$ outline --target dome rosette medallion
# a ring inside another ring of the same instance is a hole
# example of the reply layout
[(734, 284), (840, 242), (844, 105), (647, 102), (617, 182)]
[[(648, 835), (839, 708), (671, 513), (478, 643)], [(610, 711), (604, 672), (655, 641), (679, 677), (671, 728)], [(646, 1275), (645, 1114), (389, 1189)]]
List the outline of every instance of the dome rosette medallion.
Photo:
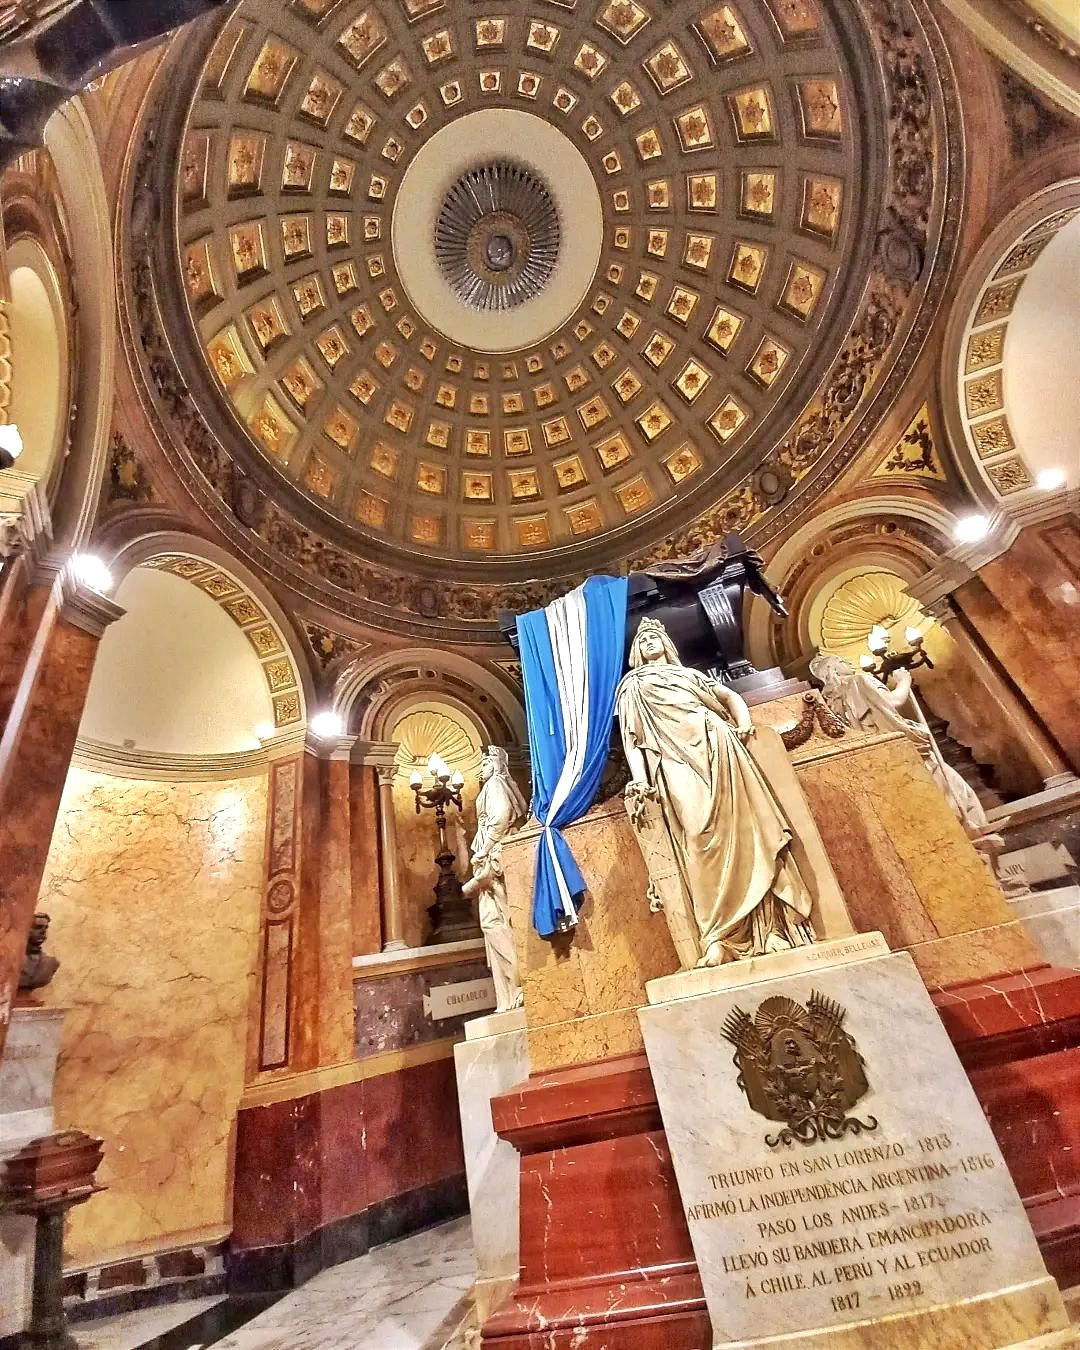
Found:
[[(938, 38), (919, 4), (882, 0), (856, 7), (826, 0), (743, 0), (736, 4), (611, 0), (456, 5), (440, 0), (242, 0), (222, 26), (173, 54), (148, 117), (141, 174), (148, 184), (173, 176), (167, 229), (129, 242), (129, 303), (155, 405), (198, 494), (221, 510), (237, 476), (253, 484), (244, 545), (351, 597), (357, 612), (379, 619), (379, 568), (427, 580), (414, 610), (483, 621), (540, 595), (517, 584), (685, 547), (728, 527), (767, 529), (841, 463), (846, 439), (897, 367), (890, 364), (921, 321), (944, 230), (945, 131)], [(410, 280), (396, 211), (413, 162), (437, 136), (445, 136), (447, 174), (428, 218), (415, 223), (462, 312), (480, 310), (492, 340), (461, 342)], [(590, 176), (588, 193), (568, 193), (513, 119), (540, 118)], [(506, 140), (455, 163), (454, 139), (469, 117), (486, 110), (505, 119)], [(511, 328), (562, 284), (574, 306), (550, 331)], [(573, 248), (587, 226), (575, 203), (592, 194), (597, 202), (597, 253)], [(177, 409), (177, 387), (190, 392), (209, 431), (193, 436), (191, 409)], [(195, 94), (185, 109), (168, 104), (180, 71)]]

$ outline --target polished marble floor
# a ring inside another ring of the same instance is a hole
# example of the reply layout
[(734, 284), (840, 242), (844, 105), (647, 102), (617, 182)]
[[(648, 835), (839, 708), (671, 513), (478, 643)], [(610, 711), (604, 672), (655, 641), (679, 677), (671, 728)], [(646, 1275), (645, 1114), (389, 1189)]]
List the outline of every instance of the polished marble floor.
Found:
[[(476, 1273), (467, 1218), (452, 1222), (377, 1249), (360, 1258), (325, 1271), (221, 1340), (187, 1342), (193, 1349), (212, 1345), (214, 1350), (472, 1350), (479, 1337), (469, 1327), (469, 1291)], [(74, 1327), (81, 1350), (132, 1350), (169, 1343), (179, 1333), (186, 1309), (180, 1306)], [(201, 1310), (192, 1304), (191, 1317)]]

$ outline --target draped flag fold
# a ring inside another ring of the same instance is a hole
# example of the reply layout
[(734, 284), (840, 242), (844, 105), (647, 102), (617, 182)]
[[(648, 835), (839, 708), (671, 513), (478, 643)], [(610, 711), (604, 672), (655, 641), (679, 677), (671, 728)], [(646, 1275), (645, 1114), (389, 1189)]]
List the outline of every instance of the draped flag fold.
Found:
[(622, 673), (626, 625), (627, 579), (595, 575), (566, 596), (518, 618), (517, 627), (523, 673), (533, 779), (532, 811), (541, 825), (533, 899), (533, 923), (543, 937), (577, 923), (577, 899), (587, 886), (561, 830), (586, 812), (596, 796), (609, 752), (616, 688)]

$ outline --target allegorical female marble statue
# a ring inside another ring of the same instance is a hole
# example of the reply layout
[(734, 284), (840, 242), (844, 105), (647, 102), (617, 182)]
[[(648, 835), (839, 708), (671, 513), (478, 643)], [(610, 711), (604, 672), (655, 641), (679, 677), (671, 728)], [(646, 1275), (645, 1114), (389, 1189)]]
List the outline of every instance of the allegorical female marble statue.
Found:
[(918, 750), (933, 779), (970, 835), (980, 836), (990, 829), (984, 808), (971, 787), (958, 772), (944, 761), (913, 692), (911, 673), (903, 668), (894, 673), (892, 687), (885, 686), (875, 675), (859, 669), (837, 653), (821, 652), (810, 663), (811, 674), (822, 683), (822, 695), (832, 711), (850, 726), (877, 733), (902, 732)]
[(469, 900), (477, 898), (479, 922), (484, 935), (488, 963), (495, 983), (498, 1012), (521, 1006), (522, 995), (501, 860), (501, 845), (505, 837), (525, 820), (529, 812), (525, 800), (510, 774), (507, 753), (501, 747), (489, 746), (481, 762), (479, 777), (482, 786), (476, 801), (478, 827), (471, 846), (472, 877), (462, 888)]
[(790, 854), (791, 828), (745, 744), (754, 730), (747, 705), (734, 691), (683, 665), (663, 624), (644, 618), (632, 643), (629, 671), (617, 690), (617, 712), (632, 779), (625, 792), (632, 819), (648, 800), (657, 802), (676, 865), (677, 880), (698, 928), (699, 966), (715, 966), (730, 960), (778, 952), (814, 942), (810, 894)]

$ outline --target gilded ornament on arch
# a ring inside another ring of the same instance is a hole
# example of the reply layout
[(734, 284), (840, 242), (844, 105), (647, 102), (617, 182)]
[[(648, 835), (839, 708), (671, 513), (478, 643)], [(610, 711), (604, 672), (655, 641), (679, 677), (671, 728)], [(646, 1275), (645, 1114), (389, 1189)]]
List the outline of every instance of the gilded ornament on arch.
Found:
[(525, 402), (522, 391), (505, 391), (500, 394), (501, 411), (507, 415), (520, 415), (526, 413)]
[(966, 409), (969, 417), (978, 417), (988, 413), (999, 411), (1003, 406), (1003, 372), (999, 369), (989, 374), (973, 378), (966, 382), (964, 388)]
[(331, 194), (340, 195), (347, 195), (351, 194), (356, 165), (350, 161), (335, 156), (332, 162), (329, 181), (329, 190)]
[(376, 344), (373, 353), (378, 364), (384, 369), (390, 369), (398, 358), (399, 350), (395, 344), (386, 339)]
[(691, 444), (687, 443), (662, 459), (664, 466), (675, 485), (679, 485), (699, 471), (702, 465), (702, 457)]
[(506, 20), (502, 18), (494, 18), (477, 19), (474, 23), (474, 37), (476, 50), (504, 46), (506, 31)]
[(516, 92), (518, 96), (526, 99), (533, 100), (537, 97), (541, 89), (543, 82), (542, 78), (532, 71), (523, 71), (518, 73), (516, 88)]
[(384, 415), (384, 422), (396, 430), (404, 434), (410, 430), (414, 416), (414, 409), (412, 405), (402, 399), (394, 399), (390, 404)]
[(562, 115), (567, 115), (572, 112), (578, 101), (577, 96), (573, 94), (567, 89), (560, 87), (555, 93), (553, 97), (553, 105)]
[(362, 339), (374, 326), (374, 321), (369, 306), (365, 303), (353, 308), (350, 312), (350, 322), (357, 336)]
[(714, 144), (714, 136), (710, 117), (706, 105), (700, 103), (675, 117), (674, 122), (680, 145), (684, 152), (691, 152), (711, 148)]
[(419, 396), (424, 390), (427, 380), (426, 372), (410, 365), (403, 376), (403, 381), (407, 389), (412, 393)]
[(380, 174), (372, 174), (369, 179), (367, 190), (367, 196), (369, 200), (378, 202), (385, 199), (388, 186), (387, 178)]
[(249, 423), (249, 428), (264, 449), (277, 458), (287, 459), (295, 429), (287, 419), (280, 407), (274, 400), (267, 396), (262, 407), (255, 412)]
[(483, 94), (499, 94), (502, 89), (502, 72), (498, 70), (483, 70), (478, 73), (479, 90)]
[(688, 82), (692, 77), (692, 72), (682, 52), (674, 41), (668, 39), (661, 47), (645, 60), (644, 67), (658, 90), (664, 96)]
[(651, 486), (642, 474), (628, 482), (620, 485), (614, 489), (615, 495), (626, 514), (631, 515), (638, 513), (652, 505), (655, 499), (655, 495)]
[(555, 477), (558, 491), (563, 492), (575, 490), (588, 482), (588, 477), (581, 459), (577, 454), (564, 459), (555, 461), (552, 467)]
[(215, 94), (220, 90), (229, 71), (236, 53), (248, 30), (234, 19), (226, 22), (214, 44), (203, 73), (203, 90)]
[(460, 81), (454, 80), (441, 85), (439, 89), (440, 98), (446, 107), (451, 107), (462, 101), (463, 94)]
[(746, 216), (762, 218), (771, 218), (775, 212), (777, 193), (777, 176), (775, 172), (763, 170), (743, 170), (740, 174), (740, 213)]
[(707, 341), (726, 356), (737, 339), (744, 323), (742, 316), (719, 304), (714, 312), (705, 336)]
[(361, 146), (366, 145), (377, 120), (374, 114), (363, 105), (359, 103), (354, 106), (343, 130), (343, 134), (349, 139)]
[(212, 339), (207, 349), (211, 364), (218, 378), (226, 389), (232, 389), (243, 377), (254, 374), (254, 369), (245, 352), (234, 325), (230, 325)]
[(369, 277), (373, 280), (378, 280), (385, 276), (385, 263), (382, 254), (371, 254), (367, 260), (367, 268)]
[(994, 274), (996, 279), (1031, 267), (1054, 237), (1052, 233), (1036, 239), (1023, 240), (1011, 249)]
[(669, 179), (656, 179), (648, 182), (646, 186), (646, 203), (650, 210), (668, 210), (671, 205), (671, 187)]
[(390, 313), (397, 307), (398, 301), (396, 293), (392, 287), (385, 287), (378, 295), (379, 300), (384, 312)]
[(689, 210), (700, 212), (714, 212), (718, 209), (719, 197), (719, 180), (715, 173), (688, 174), (686, 180), (687, 204)]
[(400, 0), (407, 19), (411, 23), (421, 18), (437, 12), (445, 8), (446, 0)]
[(659, 283), (659, 278), (657, 274), (647, 271), (641, 271), (634, 292), (636, 296), (647, 303), (652, 301)]
[(723, 1036), (737, 1048), (733, 1061), (739, 1072), (738, 1083), (753, 1111), (785, 1126), (779, 1132), (764, 1135), (770, 1149), (799, 1143), (807, 1145), (875, 1131), (879, 1124), (873, 1115), (864, 1120), (847, 1114), (869, 1090), (863, 1059), (853, 1038), (842, 1027), (846, 1012), (841, 1005), (815, 991), (810, 994), (806, 1008), (787, 996), (774, 996), (762, 1001), (753, 1017), (736, 1006), (723, 1024)]
[(331, 370), (350, 352), (342, 331), (335, 325), (316, 337), (316, 345), (323, 359)]
[[(625, 213), (630, 211), (632, 205), (630, 192), (625, 189), (619, 189), (612, 193), (612, 200), (613, 208), (616, 212)], [(630, 233), (628, 229), (624, 228), (617, 232), (614, 241), (616, 247), (624, 249), (629, 247)]]
[(429, 422), (425, 438), (425, 443), (430, 446), (442, 450), (448, 450), (451, 442), (451, 425), (441, 420), (433, 420)]
[(284, 694), (278, 695), (273, 698), (274, 722), (276, 728), (282, 727), (299, 720), (301, 716), (301, 705), (299, 692), (295, 690)]
[(181, 162), (181, 192), (184, 203), (189, 207), (206, 201), (209, 152), (209, 137), (206, 132), (192, 131), (186, 136)]
[(611, 0), (602, 9), (595, 22), (624, 45), (633, 40), (651, 20), (651, 16), (645, 8), (631, 0)]
[(601, 529), (603, 524), (603, 518), (598, 504), (595, 500), (592, 499), (574, 506), (563, 508), (571, 533), (576, 536), (594, 533)]
[(599, 369), (606, 370), (617, 358), (617, 351), (609, 342), (605, 341), (598, 344), (591, 354), (592, 359)]
[(787, 39), (806, 37), (816, 34), (820, 27), (820, 17), (816, 0), (768, 0), (783, 35)]
[(993, 286), (986, 290), (980, 302), (973, 321), (973, 326), (978, 327), (993, 320), (1005, 317), (1010, 314), (1025, 277), (1021, 276), (1013, 280)]
[(981, 459), (986, 459), (1015, 450), (1016, 444), (1006, 417), (1000, 416), (986, 421), (975, 424), (970, 428), (976, 451)]
[(471, 428), (466, 430), (465, 449), (468, 455), (479, 457), (491, 457), (491, 433), (485, 430)]
[(474, 393), (469, 394), (468, 407), (468, 411), (470, 415), (477, 416), (486, 416), (490, 413), (491, 407), (491, 403), (490, 396), (486, 393)]
[(765, 86), (756, 86), (726, 96), (737, 142), (772, 139), (774, 135), (774, 120), (769, 92)]
[(1000, 326), (970, 335), (968, 341), (964, 373), (972, 373), (1001, 363), (1003, 359), (1004, 343), (1006, 328), (1004, 324)]
[(242, 628), (255, 623), (267, 623), (267, 616), (259, 605), (249, 595), (242, 594), (222, 601), (222, 606), (236, 624)]
[(635, 136), (635, 144), (639, 158), (644, 164), (663, 155), (663, 146), (658, 130), (654, 127), (646, 129)]
[(605, 153), (602, 162), (605, 172), (611, 175), (622, 172), (623, 164), (619, 151), (616, 148)]
[(292, 285), (292, 293), (302, 319), (306, 320), (312, 315), (325, 307), (325, 300), (320, 279), (317, 273), (312, 273)]
[(452, 411), (457, 405), (457, 386), (443, 382), (436, 387), (435, 401), (438, 406)]
[(214, 571), (207, 575), (193, 579), (195, 584), (214, 600), (221, 600), (225, 597), (233, 595), (240, 589), (239, 585), (231, 576), (219, 571)]
[(311, 253), (310, 218), (303, 214), (281, 217), (282, 244), (286, 262)]
[(722, 5), (713, 9), (691, 25), (706, 48), (712, 61), (717, 64), (751, 54), (751, 46), (734, 6)]
[(444, 28), (421, 39), (421, 48), (426, 62), (430, 67), (452, 56), (454, 52), (454, 40), (450, 30)]
[(354, 263), (351, 261), (335, 265), (330, 271), (336, 292), (340, 297), (354, 290), (358, 289), (359, 284)]
[(576, 410), (583, 427), (586, 431), (590, 431), (601, 425), (608, 420), (611, 414), (605, 400), (599, 394), (594, 396), (577, 406)]
[(330, 249), (347, 246), (350, 241), (350, 216), (342, 213), (327, 213), (325, 220), (327, 245)]
[(387, 34), (381, 20), (373, 9), (365, 9), (346, 27), (338, 39), (338, 45), (358, 70), (387, 42)]
[(687, 403), (692, 404), (707, 388), (712, 378), (711, 372), (695, 358), (691, 358), (686, 363), (674, 382), (674, 386)]
[(1011, 458), (985, 465), (985, 471), (996, 491), (1004, 496), (1034, 487), (1034, 480), (1024, 460), (1018, 455)]
[(205, 239), (189, 246), (185, 252), (184, 273), (189, 299), (194, 305), (200, 305), (212, 300), (221, 299), (215, 279), (211, 239)]
[(646, 251), (650, 257), (663, 258), (667, 255), (670, 236), (670, 231), (666, 228), (653, 228), (648, 231), (646, 239)]
[(634, 112), (641, 106), (641, 98), (633, 84), (628, 80), (622, 80), (609, 94), (610, 100), (620, 115), (625, 117)]
[(625, 310), (616, 323), (616, 331), (626, 340), (632, 339), (638, 330), (642, 321), (641, 316), (630, 310)]
[(749, 414), (733, 396), (728, 395), (708, 420), (709, 428), (721, 443), (727, 442), (740, 430), (747, 420)]
[(534, 387), (533, 392), (534, 403), (538, 409), (545, 409), (557, 401), (558, 395), (554, 386), (551, 382), (546, 382)]
[(874, 473), (873, 477), (895, 477), (918, 478), (942, 481), (946, 478), (934, 440), (928, 405), (924, 403), (893, 450), (887, 454)]

